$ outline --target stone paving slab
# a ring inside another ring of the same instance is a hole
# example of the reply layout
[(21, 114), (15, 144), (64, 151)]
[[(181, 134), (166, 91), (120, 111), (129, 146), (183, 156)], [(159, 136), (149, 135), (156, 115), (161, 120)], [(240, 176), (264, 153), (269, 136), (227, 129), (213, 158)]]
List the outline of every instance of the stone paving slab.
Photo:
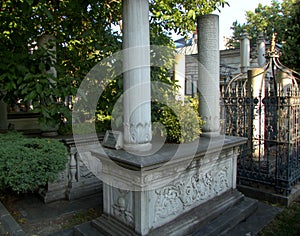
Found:
[(263, 203), (258, 201), (258, 205), (256, 211), (252, 214), (244, 221), (234, 228), (226, 233), (225, 235), (230, 236), (238, 236), (245, 235), (252, 236), (257, 234), (258, 233), (267, 225), (274, 219), (277, 214), (283, 211), (283, 209), (278, 207)]
[(17, 201), (14, 203), (14, 207), (19, 210), (21, 214), (26, 220), (30, 222), (34, 222), (39, 221), (43, 219), (52, 219), (57, 217), (75, 212), (93, 207), (97, 207), (99, 208), (102, 203), (102, 195), (100, 194), (90, 196), (70, 201), (66, 200), (62, 200), (50, 203), (45, 204), (36, 196), (34, 196)]
[[(102, 194), (95, 194), (90, 196), (70, 201), (67, 200), (63, 200), (46, 204), (36, 195), (32, 195), (21, 198), (13, 202), (13, 210), (18, 212), (19, 215), (25, 223), (19, 224), (16, 221), (10, 214), (3, 204), (0, 202), (0, 236), (11, 235), (21, 236), (30, 235), (38, 235), (69, 236), (73, 235), (73, 228), (61, 230), (61, 224), (63, 220), (72, 218), (72, 216), (79, 212), (87, 211), (92, 208), (99, 210), (102, 209)], [(51, 233), (56, 232), (58, 233)]]
[(10, 214), (2, 203), (0, 201), (0, 231), (1, 235), (5, 235), (22, 236), (26, 236), (25, 232), (23, 230), (20, 226)]
[[(231, 235), (226, 233), (231, 229), (236, 227), (239, 231), (241, 221), (242, 221), (253, 214), (256, 211), (258, 202), (256, 200), (248, 198), (244, 198), (241, 202), (236, 204), (230, 208), (225, 211), (220, 215), (216, 218), (210, 222), (206, 224), (193, 234), (191, 235), (194, 236), (204, 236), (202, 235), (210, 236), (229, 235)], [(250, 226), (253, 227), (257, 227), (254, 225)], [(242, 235), (244, 234), (239, 234)]]

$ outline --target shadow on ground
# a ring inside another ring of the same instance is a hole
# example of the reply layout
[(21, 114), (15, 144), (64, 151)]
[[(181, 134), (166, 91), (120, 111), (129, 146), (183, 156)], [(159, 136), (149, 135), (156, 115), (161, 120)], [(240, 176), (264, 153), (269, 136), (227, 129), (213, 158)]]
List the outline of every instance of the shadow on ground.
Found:
[[(102, 195), (99, 194), (71, 201), (63, 200), (45, 204), (37, 195), (31, 194), (27, 194), (19, 197), (14, 195), (6, 196), (2, 200), (3, 205), (19, 225), (27, 236), (35, 235), (42, 236), (50, 235), (56, 232), (69, 231), (76, 225), (89, 221), (99, 216), (102, 211)], [(0, 228), (2, 227), (2, 231), (0, 230), (0, 234), (5, 236), (7, 232), (13, 233), (17, 231), (16, 225), (12, 224), (10, 219), (9, 219), (0, 224)], [(5, 208), (1, 213), (1, 221), (8, 212), (4, 212)], [(4, 229), (8, 227), (8, 230)]]

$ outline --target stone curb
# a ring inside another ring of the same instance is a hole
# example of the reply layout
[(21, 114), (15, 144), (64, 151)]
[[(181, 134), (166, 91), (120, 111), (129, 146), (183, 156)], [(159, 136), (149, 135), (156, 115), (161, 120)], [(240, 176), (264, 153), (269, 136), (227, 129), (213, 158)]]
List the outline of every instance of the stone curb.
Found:
[(23, 230), (20, 226), (10, 214), (3, 204), (0, 201), (0, 224), (1, 222), (0, 229), (0, 233), (3, 233), (4, 235), (17, 236), (26, 236), (25, 232)]

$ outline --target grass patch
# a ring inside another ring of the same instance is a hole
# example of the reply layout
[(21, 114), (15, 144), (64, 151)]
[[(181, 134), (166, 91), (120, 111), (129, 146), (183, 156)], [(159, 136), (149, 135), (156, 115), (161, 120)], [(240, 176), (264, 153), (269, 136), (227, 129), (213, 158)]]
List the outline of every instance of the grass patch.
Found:
[(298, 200), (294, 202), (288, 207), (287, 207), (279, 214), (275, 217), (273, 221), (264, 228), (258, 235), (259, 236), (299, 236), (300, 234), (300, 198), (298, 198)]
[(67, 217), (63, 220), (62, 219), (61, 225), (62, 229), (66, 229), (74, 227), (76, 225), (86, 222), (90, 221), (98, 217), (99, 215), (100, 214), (98, 210), (94, 208), (90, 208), (89, 210), (77, 212)]

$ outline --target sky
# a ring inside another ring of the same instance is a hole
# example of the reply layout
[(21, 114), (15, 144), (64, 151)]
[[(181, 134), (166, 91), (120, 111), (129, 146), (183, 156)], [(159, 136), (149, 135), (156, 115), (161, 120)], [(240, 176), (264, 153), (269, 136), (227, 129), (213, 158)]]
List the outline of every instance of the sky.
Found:
[(219, 38), (220, 44), (220, 49), (224, 49), (223, 36), (227, 37), (232, 36), (232, 30), (230, 30), (230, 26), (231, 27), (233, 22), (237, 20), (240, 23), (246, 23), (246, 11), (254, 11), (255, 9), (258, 5), (260, 2), (263, 6), (265, 5), (269, 5), (271, 4), (271, 0), (227, 0), (230, 6), (226, 6), (223, 8), (221, 8), (221, 13), (217, 12), (213, 13), (219, 15), (219, 24), (220, 40)]

